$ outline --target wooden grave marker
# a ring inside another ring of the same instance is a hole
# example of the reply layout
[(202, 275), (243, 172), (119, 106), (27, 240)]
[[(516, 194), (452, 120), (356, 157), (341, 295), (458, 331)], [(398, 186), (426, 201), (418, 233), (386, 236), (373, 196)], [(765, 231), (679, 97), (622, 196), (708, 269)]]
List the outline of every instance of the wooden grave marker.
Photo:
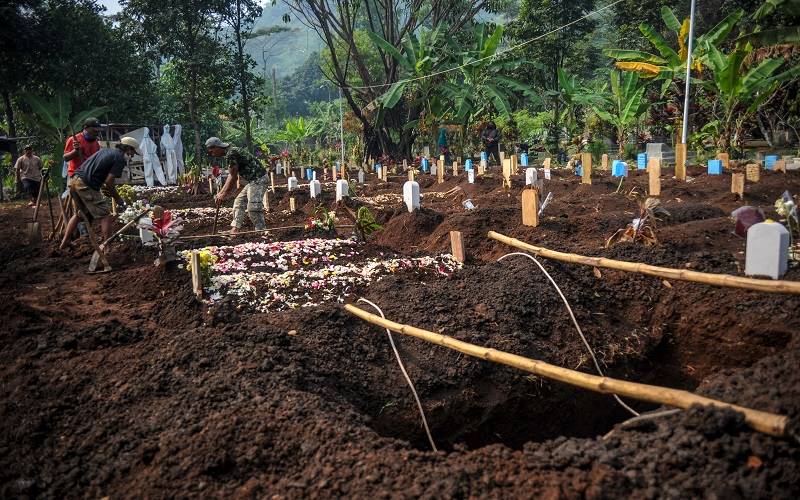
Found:
[(592, 184), (591, 176), (592, 168), (592, 158), (591, 153), (581, 153), (581, 159), (582, 171), (581, 184)]
[(745, 173), (733, 173), (732, 176), (731, 188), (731, 192), (739, 196), (740, 199), (743, 199), (744, 190), (745, 182)]
[(773, 165), (773, 170), (776, 172), (783, 171), (781, 172), (786, 173), (786, 166), (785, 168), (786, 163), (785, 160), (781, 159), (782, 160), (777, 160)]
[(437, 162), (437, 182), (441, 184), (442, 183), (444, 182), (444, 164), (443, 155)]
[(270, 176), (271, 190), (274, 194), (275, 192), (275, 176), (274, 172), (270, 172)]
[(193, 292), (198, 299), (202, 299), (203, 291), (202, 280), (201, 276), (200, 261), (199, 251), (193, 250), (191, 256), (192, 280)]
[(539, 224), (538, 209), (539, 211), (538, 191), (535, 189), (525, 189), (522, 193), (522, 221), (523, 225), (528, 226), (537, 227)]
[(728, 169), (729, 167), (729, 153), (723, 152), (719, 153), (717, 153), (716, 158), (717, 159), (722, 161), (723, 169)]
[(460, 231), (450, 231), (451, 248), (451, 252), (453, 256), (454, 260), (463, 263), (465, 262), (465, 252), (464, 247), (463, 236)]
[(676, 180), (680, 182), (685, 182), (686, 180), (687, 145), (683, 143), (676, 144), (675, 153), (676, 157), (675, 176)]
[(269, 212), (271, 211), (269, 199), (269, 190), (265, 190), (264, 194), (262, 198), (262, 202), (264, 207), (265, 212)]
[(511, 179), (512, 163), (511, 159), (505, 159), (503, 162), (503, 188), (511, 188)]
[(458, 175), (458, 171), (459, 165), (458, 160), (454, 161), (452, 165), (453, 171), (453, 175), (456, 176)]
[(601, 158), (601, 168), (604, 172), (608, 170), (608, 161), (609, 159), (608, 154), (603, 154)]
[(294, 213), (296, 209), (296, 206), (295, 197), (291, 196), (289, 200), (289, 211), (292, 213)]
[(661, 192), (661, 181), (660, 177), (661, 173), (661, 162), (659, 158), (650, 157), (648, 161), (647, 169), (649, 178), (649, 196), (660, 196)]
[(746, 180), (750, 182), (758, 182), (760, 179), (760, 165), (756, 163), (752, 163), (745, 166), (746, 172)]

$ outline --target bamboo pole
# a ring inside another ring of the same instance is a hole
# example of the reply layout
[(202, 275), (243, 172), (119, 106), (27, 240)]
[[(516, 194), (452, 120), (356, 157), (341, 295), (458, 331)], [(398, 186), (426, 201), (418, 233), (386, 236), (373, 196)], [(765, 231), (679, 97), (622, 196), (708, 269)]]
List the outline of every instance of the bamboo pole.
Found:
[(601, 267), (643, 274), (667, 279), (680, 280), (701, 283), (715, 286), (735, 288), (774, 293), (800, 294), (800, 282), (783, 280), (775, 280), (755, 279), (723, 274), (716, 274), (654, 266), (646, 264), (615, 260), (599, 257), (591, 257), (555, 251), (532, 245), (490, 230), (488, 237), (509, 245), (545, 258), (595, 267)]
[(614, 394), (643, 401), (686, 409), (694, 404), (729, 409), (743, 413), (747, 424), (755, 430), (771, 435), (781, 437), (785, 435), (788, 417), (731, 404), (698, 395), (687, 391), (626, 381), (584, 373), (502, 351), (461, 341), (445, 335), (390, 321), (365, 311), (351, 304), (346, 304), (345, 310), (363, 320), (380, 327), (458, 351), (467, 355), (517, 368), (540, 376), (604, 394)]

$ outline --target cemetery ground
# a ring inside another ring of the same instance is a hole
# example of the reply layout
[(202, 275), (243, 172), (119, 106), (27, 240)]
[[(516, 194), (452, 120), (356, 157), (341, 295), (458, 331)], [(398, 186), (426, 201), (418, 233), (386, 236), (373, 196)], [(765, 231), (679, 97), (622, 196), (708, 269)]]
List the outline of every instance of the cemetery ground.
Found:
[[(491, 230), (549, 249), (704, 272), (743, 275), (745, 240), (733, 234), (730, 211), (744, 204), (762, 207), (768, 217), (777, 218), (773, 204), (784, 190), (800, 191), (800, 174), (763, 172), (759, 182), (746, 184), (743, 202), (730, 192), (731, 175), (710, 176), (696, 166), (685, 184), (662, 175), (661, 206), (670, 213), (656, 226), (657, 246), (622, 243), (605, 248), (605, 240), (639, 215), (635, 193), (647, 194), (648, 175), (635, 171), (621, 184), (607, 172), (594, 172), (591, 186), (558, 169), (542, 191), (554, 193), (536, 228), (521, 225), (520, 202), (525, 176), (516, 176), (507, 191), (497, 170), (469, 185), (463, 173), (440, 184), (430, 175), (419, 176), (423, 208), (409, 214), (400, 196), (405, 175), (379, 182), (371, 175), (348, 206), (368, 205), (383, 228), (362, 245), (327, 247), (287, 267), (315, 271), (335, 262), (383, 263), (380, 279), (346, 282), (329, 298), (305, 281), (308, 297), (294, 289), (306, 306), (292, 307), (286, 296), (266, 305), (232, 293), (208, 305), (195, 300), (190, 273), (180, 267), (154, 268), (155, 252), (132, 239), (111, 246), (112, 273), (88, 276), (89, 245), (65, 255), (52, 252), (52, 242), (29, 248), (20, 221), (30, 213), (20, 205), (0, 208), (0, 252), (0, 497), (146, 496), (325, 497), (455, 496), (678, 497), (693, 496), (795, 498), (800, 494), (800, 320), (798, 296), (718, 287), (539, 259), (562, 290), (607, 376), (694, 391), (723, 401), (788, 416), (790, 437), (778, 438), (750, 430), (738, 412), (700, 407), (624, 424), (632, 416), (610, 396), (593, 393), (396, 334), (393, 338), (422, 402), (438, 452), (431, 451), (414, 399), (399, 369), (385, 331), (347, 314), (336, 298), (352, 303), (361, 296), (379, 305), (388, 319), (591, 374), (596, 371), (563, 303), (536, 264), (522, 257), (497, 258), (515, 250), (486, 236)], [(294, 192), (296, 212), (289, 212), (290, 197), (280, 185), (270, 200), (268, 227), (302, 226), (319, 202), (334, 208), (333, 185), (325, 185), (321, 200), (310, 200), (306, 187)], [(251, 244), (303, 240), (309, 236), (300, 227), (276, 230), (265, 236), (210, 237), (182, 240), (179, 251), (222, 245), (231, 253), (279, 248)], [(168, 192), (155, 201), (170, 210), (204, 208), (185, 214), (184, 236), (209, 234), (213, 223), (211, 195)], [(467, 255), (463, 269), (446, 259), (452, 230), (462, 231)], [(655, 405), (625, 399), (639, 413), (660, 409)], [(248, 261), (269, 269), (270, 259), (261, 254)], [(800, 281), (800, 267), (791, 267), (784, 279)], [(426, 259), (426, 266), (397, 264), (412, 258)], [(346, 210), (337, 209), (341, 225), (350, 224)], [(463, 208), (469, 198), (476, 209)]]

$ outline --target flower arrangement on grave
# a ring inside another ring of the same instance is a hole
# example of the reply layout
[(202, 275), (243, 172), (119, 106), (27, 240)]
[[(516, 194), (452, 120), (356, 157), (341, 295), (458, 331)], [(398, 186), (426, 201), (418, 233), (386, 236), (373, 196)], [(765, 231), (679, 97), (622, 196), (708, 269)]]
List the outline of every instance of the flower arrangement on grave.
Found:
[(639, 199), (638, 203), (640, 211), (638, 219), (636, 218), (624, 228), (618, 230), (611, 237), (606, 240), (605, 247), (607, 248), (614, 244), (624, 242), (642, 243), (647, 246), (656, 245), (658, 242), (656, 235), (657, 223), (659, 216), (670, 216), (669, 212), (662, 207), (659, 207), (660, 199), (649, 197), (644, 200)]
[(127, 184), (123, 184), (116, 187), (116, 191), (126, 204), (127, 205), (131, 205), (136, 199), (136, 192), (132, 186)]
[(128, 204), (126, 208), (122, 213), (118, 215), (118, 219), (120, 223), (125, 224), (129, 223), (145, 210), (149, 208), (149, 206), (146, 200), (135, 200)]
[(307, 232), (320, 233), (333, 233), (335, 230), (335, 225), (338, 221), (335, 212), (329, 210), (322, 205), (318, 205), (315, 209), (314, 214), (305, 225), (305, 229)]
[(150, 223), (144, 222), (139, 222), (139, 227), (153, 232), (158, 242), (159, 252), (158, 258), (155, 262), (156, 266), (164, 265), (178, 260), (177, 254), (175, 250), (174, 244), (183, 228), (183, 220), (179, 217), (173, 217), (172, 213), (159, 206), (154, 206), (151, 212), (151, 219)]
[[(200, 274), (203, 285), (206, 286), (210, 285), (213, 271), (213, 266), (218, 262), (219, 258), (207, 248), (205, 248), (198, 251)], [(187, 261), (187, 266), (186, 268), (191, 274), (192, 270), (192, 261), (189, 257), (191, 251), (185, 251), (181, 254)]]
[(789, 231), (790, 239), (790, 247), (789, 256), (791, 260), (800, 261), (800, 233), (800, 214), (798, 214), (797, 204), (794, 197), (786, 190), (779, 199), (777, 199), (774, 204), (776, 212), (782, 217), (781, 222), (785, 222)]

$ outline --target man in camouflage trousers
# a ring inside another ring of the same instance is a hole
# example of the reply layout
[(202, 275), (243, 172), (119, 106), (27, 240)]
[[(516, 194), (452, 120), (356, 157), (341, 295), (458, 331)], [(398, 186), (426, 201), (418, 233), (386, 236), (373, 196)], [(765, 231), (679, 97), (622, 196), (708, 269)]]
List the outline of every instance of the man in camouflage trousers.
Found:
[(258, 160), (245, 150), (233, 147), (216, 137), (209, 137), (205, 144), (208, 155), (214, 157), (224, 157), (230, 173), (224, 185), (215, 198), (216, 205), (218, 206), (235, 192), (239, 176), (246, 185), (235, 198), (233, 207), (234, 213), (231, 232), (235, 233), (241, 230), (246, 212), (254, 226), (256, 230), (264, 230), (266, 226), (264, 214), (263, 197), (267, 186), (268, 176), (265, 168)]

